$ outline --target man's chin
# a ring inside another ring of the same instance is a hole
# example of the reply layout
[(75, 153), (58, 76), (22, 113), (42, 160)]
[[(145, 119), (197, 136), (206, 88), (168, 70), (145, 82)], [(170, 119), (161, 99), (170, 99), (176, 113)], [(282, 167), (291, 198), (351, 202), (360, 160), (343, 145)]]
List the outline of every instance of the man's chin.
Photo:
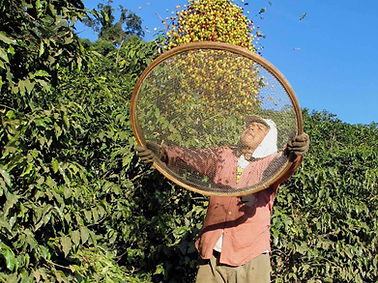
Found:
[(244, 153), (244, 155), (243, 153), (244, 157), (246, 160), (250, 160), (251, 158), (253, 153)]

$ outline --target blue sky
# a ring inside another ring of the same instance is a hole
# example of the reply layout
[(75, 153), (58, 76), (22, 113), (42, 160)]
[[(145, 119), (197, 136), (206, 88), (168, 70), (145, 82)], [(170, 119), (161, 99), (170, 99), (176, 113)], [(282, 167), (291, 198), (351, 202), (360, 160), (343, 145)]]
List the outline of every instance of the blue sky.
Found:
[[(293, 87), (302, 108), (319, 111), (325, 110), (336, 115), (340, 120), (352, 124), (367, 124), (373, 121), (378, 123), (378, 1), (374, 0), (357, 1), (353, 0), (269, 0), (251, 0), (235, 0), (234, 3), (245, 8), (245, 13), (261, 30), (267, 37), (259, 42), (263, 47), (262, 56), (269, 61), (280, 70)], [(134, 12), (142, 18), (146, 34), (145, 40), (149, 41), (155, 37), (154, 27), (158, 30), (164, 29), (160, 19), (171, 15), (171, 11), (176, 11), (176, 6), (187, 4), (187, 1), (179, 0), (113, 0), (113, 7), (120, 5)], [(96, 40), (96, 35), (87, 27), (77, 24), (77, 31), (80, 37)], [(88, 9), (94, 8), (102, 1), (94, 0), (83, 0)], [(263, 8), (267, 8), (262, 18), (257, 13)], [(306, 16), (301, 21), (300, 19), (305, 12)]]

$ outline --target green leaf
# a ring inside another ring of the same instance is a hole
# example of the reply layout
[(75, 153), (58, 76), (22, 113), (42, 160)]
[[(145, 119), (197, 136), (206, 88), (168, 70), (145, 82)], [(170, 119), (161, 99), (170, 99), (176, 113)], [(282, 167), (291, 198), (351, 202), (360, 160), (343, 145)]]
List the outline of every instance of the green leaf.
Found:
[(8, 37), (6, 35), (4, 32), (0, 32), (0, 41), (1, 41), (7, 44), (15, 44), (16, 42), (15, 40)]
[(16, 114), (13, 110), (9, 110), (8, 112), (7, 110), (6, 117), (8, 117), (10, 119), (15, 119), (16, 118)]
[(44, 51), (44, 44), (42, 40), (40, 43), (39, 53), (38, 57), (41, 57), (43, 55)]
[(21, 80), (18, 82), (18, 86), (20, 90), (20, 91), (23, 95), (25, 93), (25, 89), (30, 94), (33, 89), (35, 84), (34, 82), (30, 82), (30, 80), (28, 79), (24, 79), (26, 80)]
[(9, 174), (5, 170), (1, 169), (0, 168), (0, 173), (2, 177), (2, 178), (9, 187), (11, 186), (11, 178)]
[(48, 248), (45, 246), (39, 245), (38, 248), (38, 250), (40, 254), (42, 257), (43, 258), (49, 260), (51, 257), (51, 255)]
[(50, 77), (50, 74), (47, 72), (43, 70), (40, 70), (36, 71), (33, 75), (33, 77)]
[(55, 122), (54, 125), (55, 135), (57, 139), (60, 137), (63, 131), (62, 130)]
[(27, 175), (32, 171), (33, 167), (34, 164), (31, 162), (30, 161), (27, 165), (27, 166), (24, 170), (20, 176), (21, 177), (25, 176), (26, 175)]
[(66, 236), (62, 237), (60, 242), (61, 242), (62, 249), (64, 253), (65, 256), (67, 257), (68, 254), (71, 249), (72, 245), (72, 242), (70, 238)]
[(160, 265), (157, 265), (155, 270), (154, 275), (164, 274), (165, 272), (165, 270), (163, 264), (158, 264)]
[(84, 215), (87, 221), (90, 222), (92, 221), (92, 215), (91, 211), (87, 210), (85, 210), (84, 213)]
[(80, 227), (80, 232), (82, 244), (86, 243), (89, 237), (89, 229), (87, 227), (83, 226)]
[(51, 165), (52, 163), (53, 172), (56, 173), (58, 172), (59, 168), (59, 162), (54, 158), (52, 158)]
[(0, 255), (4, 258), (6, 266), (6, 267), (9, 271), (13, 271), (17, 263), (17, 260), (11, 248), (8, 246), (4, 244), (1, 244), (0, 248)]
[(25, 87), (29, 94), (31, 93), (35, 85), (35, 82), (31, 82), (28, 78), (26, 81), (25, 79)]
[(96, 222), (98, 221), (99, 217), (97, 207), (96, 208), (92, 208), (91, 211), (92, 211), (93, 221)]
[(14, 47), (10, 45), (8, 48), (7, 52), (9, 53), (7, 54), (11, 54), (13, 57), (15, 55), (15, 51)]
[(76, 230), (72, 232), (71, 235), (72, 242), (76, 245), (75, 246), (79, 245), (80, 241), (80, 231), (78, 230)]
[(7, 63), (9, 63), (9, 59), (7, 54), (4, 49), (0, 48), (0, 59), (1, 59)]
[(10, 209), (18, 202), (19, 198), (20, 197), (14, 194), (8, 193), (7, 192), (6, 197), (7, 199), (3, 207), (3, 211), (4, 215), (7, 215)]

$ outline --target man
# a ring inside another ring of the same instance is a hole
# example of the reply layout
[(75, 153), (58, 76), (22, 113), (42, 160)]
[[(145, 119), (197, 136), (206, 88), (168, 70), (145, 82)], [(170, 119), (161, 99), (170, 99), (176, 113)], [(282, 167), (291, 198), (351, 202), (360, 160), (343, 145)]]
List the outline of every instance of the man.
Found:
[(165, 146), (161, 147), (151, 144), (147, 148), (139, 146), (135, 147), (141, 159), (146, 162), (152, 162), (154, 156), (160, 155), (161, 159), (169, 165), (186, 164), (206, 175), (211, 175), (214, 184), (235, 188), (254, 185), (261, 181), (265, 173), (275, 161), (284, 156), (289, 157), (293, 162), (287, 173), (268, 188), (257, 193), (241, 197), (210, 197), (206, 216), (202, 230), (196, 243), (196, 247), (201, 257), (201, 262), (198, 270), (196, 283), (221, 282), (258, 282), (270, 282), (270, 236), (269, 229), (274, 197), (277, 192), (279, 184), (287, 179), (296, 170), (309, 146), (309, 138), (305, 133), (295, 137), (289, 142), (283, 152), (277, 152), (277, 130), (273, 121), (256, 116), (248, 116), (245, 120), (245, 128), (241, 135), (239, 143), (236, 147), (219, 147), (211, 149), (197, 150), (187, 150), (174, 147), (172, 148)]

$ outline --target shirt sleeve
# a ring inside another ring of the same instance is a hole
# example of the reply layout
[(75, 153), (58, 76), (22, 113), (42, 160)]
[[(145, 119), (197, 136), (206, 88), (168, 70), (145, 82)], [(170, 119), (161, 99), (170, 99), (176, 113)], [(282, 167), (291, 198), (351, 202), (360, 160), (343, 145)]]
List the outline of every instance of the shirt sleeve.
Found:
[(196, 171), (204, 175), (209, 175), (213, 172), (217, 162), (217, 156), (219, 153), (216, 148), (202, 149), (185, 149), (181, 147), (171, 146), (173, 147), (164, 145), (163, 148), (165, 152), (166, 156), (166, 162), (168, 166), (173, 166), (178, 168), (187, 169), (191, 169)]
[(291, 162), (291, 164), (288, 170), (275, 182), (271, 185), (272, 188), (276, 190), (277, 190), (279, 185), (289, 179), (291, 176), (297, 169), (300, 165), (303, 159), (303, 157), (301, 156), (296, 156)]

